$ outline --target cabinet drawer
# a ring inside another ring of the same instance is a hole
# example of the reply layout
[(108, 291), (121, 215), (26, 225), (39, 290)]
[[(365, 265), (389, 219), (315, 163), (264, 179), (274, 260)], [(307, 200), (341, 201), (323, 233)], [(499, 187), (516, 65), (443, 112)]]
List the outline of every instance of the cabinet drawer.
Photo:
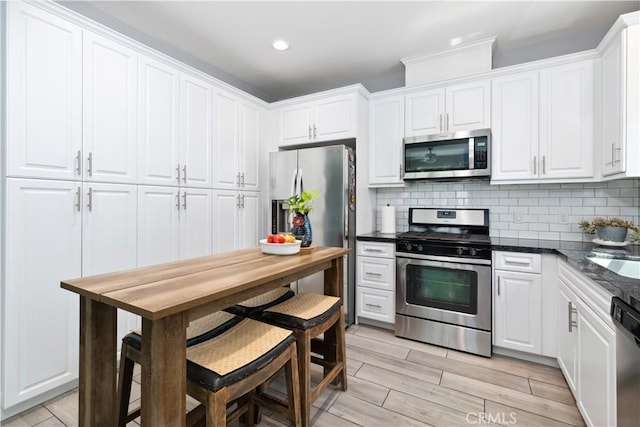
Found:
[(356, 313), (358, 317), (367, 318), (393, 324), (395, 320), (395, 300), (395, 293), (391, 291), (387, 291), (362, 287), (357, 287), (357, 308)]
[(395, 258), (395, 246), (393, 243), (389, 243), (366, 241), (358, 241), (357, 244), (357, 254), (360, 255), (375, 257), (391, 258)]
[(395, 289), (395, 259), (367, 257), (358, 257), (358, 265), (357, 274), (358, 286), (362, 286), (369, 287), (391, 291)]
[(494, 268), (509, 271), (516, 271), (534, 273), (541, 273), (541, 254), (524, 253), (514, 252), (500, 252), (496, 251), (494, 254)]

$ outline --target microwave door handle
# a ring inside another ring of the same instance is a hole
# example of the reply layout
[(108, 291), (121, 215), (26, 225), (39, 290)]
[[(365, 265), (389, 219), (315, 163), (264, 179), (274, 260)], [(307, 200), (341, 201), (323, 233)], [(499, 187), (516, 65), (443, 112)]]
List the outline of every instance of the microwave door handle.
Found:
[(475, 167), (475, 138), (471, 137), (470, 139), (469, 137), (469, 155), (468, 153), (469, 159), (469, 169), (474, 169)]

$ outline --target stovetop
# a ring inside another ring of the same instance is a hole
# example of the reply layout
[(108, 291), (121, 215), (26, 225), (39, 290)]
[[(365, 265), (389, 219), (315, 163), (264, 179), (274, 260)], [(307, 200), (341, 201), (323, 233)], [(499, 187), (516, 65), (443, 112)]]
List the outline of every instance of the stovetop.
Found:
[(428, 231), (410, 231), (408, 232), (399, 234), (396, 239), (403, 240), (409, 240), (433, 242), (433, 241), (442, 242), (462, 243), (469, 244), (487, 245), (491, 243), (490, 237), (486, 234), (470, 233), (452, 233)]

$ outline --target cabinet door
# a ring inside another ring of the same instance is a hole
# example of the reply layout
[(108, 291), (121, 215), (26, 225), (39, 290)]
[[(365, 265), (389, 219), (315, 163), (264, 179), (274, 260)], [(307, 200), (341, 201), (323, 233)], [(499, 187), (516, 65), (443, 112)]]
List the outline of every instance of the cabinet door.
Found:
[(494, 334), (496, 346), (504, 347), (540, 355), (542, 351), (542, 339), (541, 278), (539, 274), (524, 273), (496, 270), (496, 290), (494, 299), (495, 303), (494, 315), (495, 327)]
[(240, 194), (235, 191), (213, 190), (213, 253), (221, 253), (238, 249), (238, 237), (240, 200)]
[(258, 159), (260, 132), (260, 107), (244, 102), (240, 106), (240, 137), (238, 155), (238, 170), (241, 174), (241, 188), (245, 190), (259, 190), (259, 163)]
[(211, 190), (188, 188), (183, 188), (181, 191), (180, 230), (180, 258), (185, 259), (211, 255), (212, 253), (212, 194)]
[(623, 138), (623, 131), (625, 124), (623, 120), (623, 91), (624, 87), (623, 80), (623, 64), (622, 37), (616, 37), (602, 54), (602, 136), (601, 158), (602, 174), (605, 176), (625, 171), (626, 162), (624, 161), (625, 145)]
[(589, 60), (540, 70), (540, 137), (539, 153), (541, 157), (541, 171), (540, 178), (587, 178), (593, 176), (593, 62)]
[(279, 113), (280, 119), (280, 146), (298, 144), (311, 141), (312, 135), (313, 113), (312, 104), (307, 103), (283, 108)]
[(7, 2), (7, 86), (7, 176), (15, 176), (60, 179), (79, 179), (81, 172), (82, 116), (82, 33), (79, 27), (22, 2)]
[(356, 315), (361, 318), (366, 318), (393, 324), (395, 323), (395, 309), (394, 292), (364, 287), (358, 287), (356, 291)]
[(538, 177), (538, 128), (539, 124), (538, 115), (538, 72), (529, 72), (512, 75), (492, 80), (492, 153), (491, 177), (492, 181), (507, 180), (533, 179)]
[(83, 79), (83, 130), (84, 180), (91, 181), (130, 183), (137, 183), (136, 163), (137, 154), (137, 54), (132, 50), (85, 30), (84, 36)]
[(214, 188), (225, 189), (234, 189), (239, 187), (240, 183), (240, 174), (237, 169), (236, 153), (238, 144), (238, 117), (239, 103), (237, 99), (231, 95), (224, 92), (217, 92), (215, 98), (214, 144), (213, 157), (213, 183)]
[(72, 383), (78, 376), (78, 333), (79, 305), (78, 296), (60, 288), (60, 280), (81, 276), (81, 240), (80, 183), (40, 180), (7, 179), (6, 224), (4, 250), (6, 261), (3, 311), (5, 318), (3, 340), (4, 363), (3, 382), (3, 407), (9, 407), (59, 387)]
[(240, 192), (240, 214), (238, 234), (238, 249), (256, 247), (260, 238), (259, 223), (260, 197), (260, 193), (256, 192)]
[(139, 182), (145, 184), (165, 185), (175, 186), (179, 185), (179, 148), (178, 105), (179, 75), (178, 71), (162, 63), (140, 55), (139, 90), (139, 141), (138, 145), (139, 175)]
[(447, 132), (454, 132), (464, 130), (490, 128), (490, 81), (476, 82), (447, 87), (446, 92), (446, 112), (445, 127)]
[(179, 218), (180, 198), (179, 189), (170, 187), (138, 186), (138, 263), (139, 267), (174, 261), (179, 259)]
[[(82, 242), (82, 276), (88, 276), (136, 268), (137, 264), (137, 186), (133, 185), (94, 183), (84, 183), (83, 187)], [(118, 338), (120, 339), (132, 329), (140, 325), (139, 317), (133, 314), (122, 310), (118, 310)]]
[(577, 324), (578, 343), (577, 392), (577, 403), (579, 407), (587, 425), (598, 426), (611, 426), (616, 425), (616, 403), (615, 332), (611, 329), (585, 304), (578, 300), (578, 317)]
[(570, 388), (576, 393), (577, 365), (577, 333), (575, 327), (577, 321), (576, 306), (575, 302), (577, 298), (560, 279), (558, 296), (557, 313), (558, 326), (557, 330), (558, 340), (558, 363)]
[(180, 128), (181, 132), (180, 143), (181, 184), (190, 187), (212, 188), (212, 159), (213, 87), (208, 83), (189, 75), (182, 73), (180, 90), (181, 106), (181, 113)]
[(332, 97), (315, 102), (314, 109), (314, 120), (312, 126), (312, 135), (313, 141), (327, 141), (343, 139), (355, 137), (356, 133), (356, 96), (352, 95)]
[(373, 101), (370, 104), (370, 171), (369, 186), (398, 185), (405, 185), (402, 176), (403, 155), (402, 148), (402, 140), (404, 133), (404, 97), (398, 96), (392, 98)]
[(445, 93), (444, 89), (437, 89), (433, 90), (425, 91), (405, 95), (405, 136), (418, 136), (441, 133), (445, 131)]

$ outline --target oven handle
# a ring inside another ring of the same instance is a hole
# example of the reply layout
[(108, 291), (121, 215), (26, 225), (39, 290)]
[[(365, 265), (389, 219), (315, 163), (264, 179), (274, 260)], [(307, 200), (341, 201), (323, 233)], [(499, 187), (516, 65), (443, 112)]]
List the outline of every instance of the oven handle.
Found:
[(475, 259), (449, 257), (426, 255), (421, 255), (406, 253), (400, 253), (396, 252), (396, 258), (404, 258), (422, 260), (438, 261), (442, 262), (463, 264), (482, 265), (491, 266), (491, 260)]

